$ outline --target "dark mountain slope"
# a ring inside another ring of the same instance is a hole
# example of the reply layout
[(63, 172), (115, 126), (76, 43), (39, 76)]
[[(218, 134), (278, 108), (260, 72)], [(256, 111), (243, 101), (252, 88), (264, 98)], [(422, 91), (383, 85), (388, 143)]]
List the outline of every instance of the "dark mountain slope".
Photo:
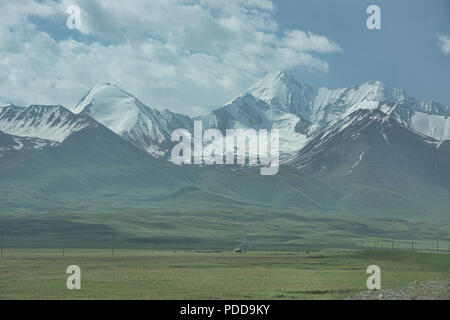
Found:
[(445, 163), (450, 155), (447, 141), (442, 143), (412, 131), (401, 125), (388, 114), (378, 109), (373, 110), (359, 110), (325, 130), (310, 142), (296, 155), (287, 161), (288, 165), (294, 166), (315, 175), (344, 193), (344, 197), (340, 201), (342, 207), (360, 211), (400, 211), (404, 213), (421, 214), (449, 209), (450, 185), (450, 167)]

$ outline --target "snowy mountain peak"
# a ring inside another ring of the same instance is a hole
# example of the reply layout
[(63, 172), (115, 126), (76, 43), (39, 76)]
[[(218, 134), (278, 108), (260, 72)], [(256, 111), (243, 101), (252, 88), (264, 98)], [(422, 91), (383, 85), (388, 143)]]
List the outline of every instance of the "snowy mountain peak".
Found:
[(449, 107), (433, 102), (421, 102), (412, 97), (408, 96), (404, 90), (391, 87), (383, 82), (376, 80), (371, 80), (361, 84), (346, 88), (315, 87), (301, 82), (289, 71), (277, 71), (269, 74), (244, 91), (240, 96), (224, 106), (203, 117), (204, 125), (219, 128), (223, 130), (227, 128), (276, 128), (280, 130), (280, 143), (281, 153), (290, 154), (301, 149), (315, 136), (332, 125), (339, 123), (343, 124), (342, 120), (359, 110), (365, 111), (378, 110), (389, 118), (398, 122), (404, 127), (440, 140), (450, 139), (450, 117), (446, 116), (449, 111)]
[(318, 89), (312, 86), (299, 82), (290, 72), (284, 71), (278, 71), (269, 74), (245, 91), (241, 96), (244, 96), (250, 94), (256, 98), (268, 104), (269, 108), (275, 112), (288, 113), (298, 116), (310, 122), (313, 122), (314, 104), (314, 100), (318, 93)]
[(98, 124), (87, 116), (81, 116), (75, 115), (65, 108), (59, 105), (55, 106), (51, 105), (31, 105), (28, 107), (22, 107), (11, 105), (0, 108), (0, 129), (5, 133), (17, 136), (28, 137), (33, 137), (60, 142), (64, 141), (70, 134), (81, 130), (89, 126), (95, 126)]
[(402, 103), (413, 102), (414, 99), (408, 96), (407, 95), (404, 90), (391, 87), (380, 81), (376, 80), (371, 80), (358, 86), (355, 86), (349, 89), (348, 94), (353, 96), (353, 100), (361, 101), (365, 100), (369, 101), (388, 102), (398, 102)]
[(141, 102), (134, 96), (125, 91), (116, 85), (104, 81), (98, 83), (92, 87), (79, 103), (72, 108), (73, 113), (82, 113), (86, 114), (107, 127), (114, 132), (143, 150), (155, 156), (163, 156), (167, 154), (172, 131), (179, 128), (192, 128), (191, 121), (189, 117), (173, 113), (168, 110), (160, 111), (148, 107)]
[(106, 82), (99, 82), (93, 86), (77, 105), (72, 108), (72, 112), (77, 114), (82, 112), (87, 114), (113, 131), (119, 134), (130, 131), (133, 126), (137, 121), (139, 113), (139, 108), (137, 104), (137, 99), (117, 86)]
[(346, 88), (330, 88), (322, 87), (320, 88), (299, 82), (290, 72), (282, 71), (277, 71), (269, 74), (245, 91), (242, 95), (250, 94), (257, 98), (269, 104), (271, 108), (295, 114), (311, 122), (327, 122), (333, 120), (353, 107), (358, 104), (369, 101), (388, 102), (410, 102), (410, 98), (405, 94), (403, 90), (393, 89), (380, 81), (372, 80), (357, 86)]
[(301, 110), (296, 110), (295, 105), (304, 102), (309, 98), (316, 94), (317, 89), (311, 86), (301, 83), (295, 79), (295, 77), (288, 72), (284, 71), (277, 71), (269, 74), (245, 91), (242, 95), (250, 94), (257, 98), (262, 100), (267, 103), (271, 104), (275, 108), (288, 112), (293, 111), (297, 111), (301, 112)]
[(272, 108), (297, 115), (313, 123), (325, 123), (334, 120), (351, 109), (353, 112), (355, 107), (368, 108), (372, 108), (377, 105), (372, 102), (389, 102), (407, 104), (411, 110), (442, 115), (450, 115), (450, 107), (431, 101), (421, 102), (410, 96), (402, 89), (393, 88), (382, 82), (377, 80), (371, 80), (364, 83), (347, 88), (338, 88), (316, 87), (300, 82), (288, 71), (277, 71), (269, 74), (245, 91), (242, 95), (251, 94), (256, 98), (264, 101)]

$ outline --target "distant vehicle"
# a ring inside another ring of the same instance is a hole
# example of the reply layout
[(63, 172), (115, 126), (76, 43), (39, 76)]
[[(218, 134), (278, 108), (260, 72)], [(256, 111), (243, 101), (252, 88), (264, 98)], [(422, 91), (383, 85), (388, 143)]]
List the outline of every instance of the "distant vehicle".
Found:
[(246, 253), (246, 250), (244, 250), (240, 248), (236, 248), (232, 251), (235, 253)]

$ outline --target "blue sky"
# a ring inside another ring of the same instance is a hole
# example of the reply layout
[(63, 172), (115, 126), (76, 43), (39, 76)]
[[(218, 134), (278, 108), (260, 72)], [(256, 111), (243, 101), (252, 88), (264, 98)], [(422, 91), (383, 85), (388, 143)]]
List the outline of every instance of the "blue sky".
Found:
[[(226, 103), (269, 72), (282, 69), (293, 69), (301, 81), (316, 85), (340, 87), (357, 84), (370, 80), (380, 80), (394, 87), (403, 88), (412, 96), (450, 104), (450, 0), (415, 1), (411, 0), (274, 0), (135, 0), (131, 2), (123, 0), (20, 0), (0, 3), (0, 104), (60, 104), (71, 107), (97, 82), (104, 81), (112, 82), (135, 95), (150, 107), (197, 115)], [(368, 30), (366, 26), (366, 7), (375, 3), (381, 7), (381, 30)], [(71, 5), (78, 5), (81, 10), (80, 30), (71, 30), (66, 27), (67, 9)]]
[[(392, 86), (405, 89), (409, 94), (418, 98), (430, 98), (450, 105), (450, 55), (445, 55), (440, 48), (437, 35), (450, 35), (450, 0), (431, 0), (427, 1), (417, 0), (344, 0), (340, 1), (328, 0), (284, 0), (275, 2), (278, 8), (277, 19), (283, 28), (297, 28), (314, 31), (338, 42), (344, 51), (340, 54), (328, 56), (329, 72), (325, 74), (301, 74), (301, 78), (313, 83), (330, 86), (345, 86), (369, 80), (380, 80)], [(367, 30), (366, 25), (366, 9), (371, 3), (380, 6), (382, 30)]]

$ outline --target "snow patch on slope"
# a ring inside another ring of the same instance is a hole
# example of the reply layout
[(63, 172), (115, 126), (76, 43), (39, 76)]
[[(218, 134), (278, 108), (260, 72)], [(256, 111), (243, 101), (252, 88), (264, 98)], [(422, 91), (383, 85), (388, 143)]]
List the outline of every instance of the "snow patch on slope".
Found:
[(22, 149), (24, 145), (23, 144), (20, 140), (16, 139), (13, 139), (16, 144), (16, 145), (13, 146), (13, 148), (17, 151), (21, 150)]
[(362, 160), (365, 153), (365, 151), (364, 151), (360, 154), (359, 159), (352, 167), (352, 169), (356, 167)]
[(29, 137), (33, 137), (60, 142), (64, 141), (69, 135), (91, 125), (95, 125), (95, 122), (86, 117), (76, 116), (62, 106), (33, 105), (28, 107), (8, 106), (0, 108), (0, 130), (5, 133), (17, 136)]

